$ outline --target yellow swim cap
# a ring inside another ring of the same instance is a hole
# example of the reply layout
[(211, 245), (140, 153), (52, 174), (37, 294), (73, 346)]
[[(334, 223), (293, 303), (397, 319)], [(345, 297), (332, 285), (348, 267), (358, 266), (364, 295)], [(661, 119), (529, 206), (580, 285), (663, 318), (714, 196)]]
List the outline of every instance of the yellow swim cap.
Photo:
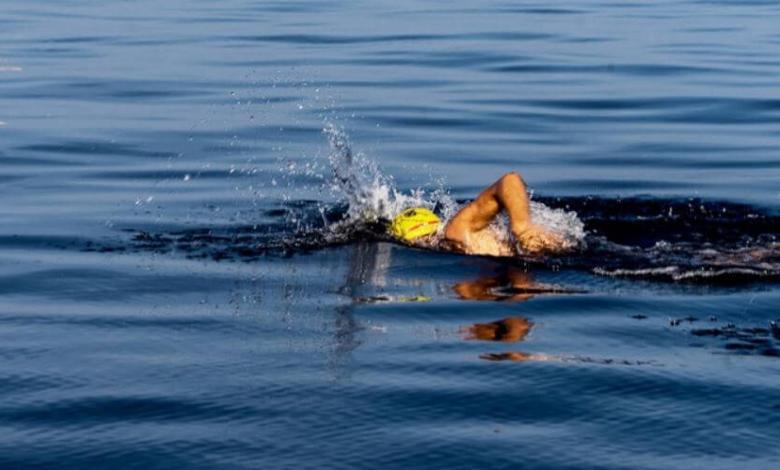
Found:
[(438, 229), (440, 224), (440, 219), (431, 210), (424, 208), (412, 208), (404, 211), (393, 220), (391, 227), (392, 234), (396, 237), (403, 240), (410, 241), (435, 233)]

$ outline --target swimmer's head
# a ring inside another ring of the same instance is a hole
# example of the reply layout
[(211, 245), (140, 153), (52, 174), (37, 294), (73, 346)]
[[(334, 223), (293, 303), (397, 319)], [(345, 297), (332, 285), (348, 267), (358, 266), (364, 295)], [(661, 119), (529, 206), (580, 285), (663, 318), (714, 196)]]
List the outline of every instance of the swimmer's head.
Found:
[(411, 208), (404, 211), (394, 218), (390, 227), (391, 234), (401, 241), (412, 242), (437, 232), (441, 223), (439, 217), (429, 209), (423, 208)]

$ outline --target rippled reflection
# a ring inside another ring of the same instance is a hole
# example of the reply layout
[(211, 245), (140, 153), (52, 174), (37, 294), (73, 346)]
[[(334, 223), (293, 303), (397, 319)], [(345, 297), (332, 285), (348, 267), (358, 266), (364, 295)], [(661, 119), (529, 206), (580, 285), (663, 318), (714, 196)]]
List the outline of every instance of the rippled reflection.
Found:
[[(514, 267), (499, 270), (496, 274), (480, 276), (474, 279), (459, 282), (452, 287), (454, 291), (462, 300), (526, 302), (541, 293), (564, 292), (561, 288), (536, 282), (532, 274)], [(522, 316), (513, 316), (488, 323), (477, 323), (461, 329), (464, 339), (510, 343), (522, 342), (533, 328), (533, 322)], [(483, 353), (479, 357), (486, 360), (497, 361), (509, 360), (514, 361), (547, 360), (548, 356), (517, 351), (496, 353)]]
[(518, 362), (532, 361), (549, 360), (547, 356), (517, 351), (510, 351), (512, 352), (492, 353), (485, 353), (478, 356), (482, 359), (493, 361), (506, 361), (506, 360)]
[(352, 352), (361, 345), (357, 335), (361, 327), (354, 314), (355, 304), (360, 303), (358, 293), (360, 286), (368, 282), (381, 286), (385, 284), (385, 274), (390, 261), (390, 251), (388, 246), (374, 243), (358, 243), (350, 247), (350, 256), (344, 282), (338, 292), (353, 299), (349, 304), (335, 308), (334, 326), (333, 331), (334, 347), (329, 361), (330, 367), (336, 378), (344, 378), (344, 375), (349, 368), (344, 366), (351, 360)]
[(556, 286), (539, 283), (535, 281), (531, 273), (512, 266), (501, 267), (495, 274), (482, 275), (474, 279), (467, 280), (456, 283), (453, 287), (454, 292), (462, 299), (467, 300), (498, 301), (513, 301), (520, 302), (528, 300), (538, 294), (549, 293), (563, 293), (572, 291)]
[(463, 330), (466, 335), (464, 339), (471, 340), (497, 341), (500, 342), (518, 342), (523, 340), (533, 327), (533, 323), (524, 317), (510, 317), (493, 322), (483, 324), (477, 323)]

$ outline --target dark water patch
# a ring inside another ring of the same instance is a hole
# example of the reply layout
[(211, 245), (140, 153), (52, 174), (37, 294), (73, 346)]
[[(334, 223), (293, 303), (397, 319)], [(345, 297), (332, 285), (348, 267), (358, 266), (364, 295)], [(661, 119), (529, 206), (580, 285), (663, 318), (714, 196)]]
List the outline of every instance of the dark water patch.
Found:
[[(25, 373), (21, 374), (0, 375), (0, 394), (8, 399), (11, 394), (22, 393), (32, 393), (54, 388), (67, 386), (71, 388), (74, 384), (68, 382), (68, 380), (64, 380), (48, 376)], [(3, 359), (10, 360), (20, 359), (24, 356), (18, 355), (3, 356)], [(32, 351), (25, 351), (29, 353)]]
[(25, 84), (5, 93), (5, 97), (17, 99), (47, 99), (101, 102), (115, 100), (129, 102), (144, 101), (156, 104), (162, 101), (188, 99), (207, 96), (213, 93), (203, 89), (201, 84), (195, 83), (186, 84), (149, 80), (129, 80), (114, 79), (105, 81), (70, 80), (42, 85), (34, 84)]
[(735, 71), (723, 68), (686, 65), (636, 64), (614, 64), (592, 65), (557, 64), (513, 64), (501, 66), (491, 67), (487, 70), (492, 72), (503, 73), (537, 74), (541, 73), (560, 74), (605, 74), (630, 76), (657, 77), (703, 75), (713, 74), (718, 75), (726, 75), (735, 74)]
[(35, 57), (39, 58), (46, 57), (55, 57), (58, 59), (64, 58), (73, 59), (97, 59), (102, 55), (93, 51), (86, 51), (82, 49), (74, 47), (45, 47), (41, 46), (39, 47), (33, 47), (15, 48), (5, 56), (23, 59), (30, 57)]
[[(151, 438), (139, 438), (136, 443), (123, 445), (115, 442), (122, 439), (105, 436), (99, 439), (93, 439), (88, 442), (84, 442), (74, 448), (62, 444), (62, 438), (52, 441), (51, 436), (47, 436), (47, 444), (37, 440), (23, 451), (17, 446), (8, 446), (3, 448), (3, 455), (0, 460), (5, 468), (47, 468), (56, 467), (66, 469), (74, 469), (97, 466), (96, 461), (101, 466), (116, 468), (131, 468), (135, 469), (148, 468), (195, 466), (201, 465), (209, 459), (202, 455), (205, 442), (190, 445), (174, 440), (158, 443), (152, 442)], [(220, 446), (215, 446), (211, 452), (219, 450)], [(183, 453), (190, 453), (186, 457)]]
[(70, 140), (57, 143), (45, 144), (29, 144), (16, 147), (16, 150), (46, 154), (93, 156), (97, 155), (110, 156), (139, 157), (144, 158), (163, 159), (172, 158), (178, 155), (178, 153), (154, 150), (144, 150), (135, 145), (110, 141), (82, 140)]
[(646, 197), (614, 198), (589, 197), (581, 198), (550, 198), (540, 197), (539, 200), (555, 207), (562, 207), (576, 212), (579, 218), (585, 222), (589, 230), (614, 242), (649, 248), (660, 241), (674, 242), (678, 241), (739, 247), (742, 242), (765, 235), (773, 239), (780, 234), (780, 217), (763, 208), (732, 202), (703, 200), (695, 198), (683, 199), (663, 199)]
[(268, 35), (234, 36), (229, 39), (245, 42), (287, 43), (320, 46), (337, 44), (341, 45), (350, 44), (397, 42), (404, 42), (427, 41), (438, 39), (440, 36), (429, 34), (416, 34), (364, 36), (311, 35), (301, 34), (295, 35)]
[[(599, 429), (596, 445), (614, 446), (633, 456), (655, 453), (655, 449), (664, 448), (670, 462), (685, 456), (717, 456), (726, 458), (763, 455), (762, 447), (772, 442), (774, 416), (766, 416), (765, 405), (779, 399), (772, 387), (712, 383), (691, 377), (662, 373), (663, 368), (647, 367), (606, 367), (600, 364), (562, 363), (530, 363), (519, 367), (503, 366), (487, 363), (481, 371), (490, 400), (485, 415), (470, 408), (484, 403), (474, 395), (461, 392), (454, 393), (460, 406), (456, 412), (460, 419), (476, 415), (487, 418), (485, 422), (498, 424), (524, 422), (543, 423), (547, 429), (579, 429), (584, 421), (592, 428)], [(390, 409), (404, 409), (403, 414), (424, 413), (446, 419), (437, 409), (450, 401), (449, 393), (430, 394), (422, 397), (405, 393), (403, 402), (390, 403)], [(710, 447), (716, 444), (722, 431), (713, 431), (713, 427), (724, 429), (750, 420), (751, 432), (735, 436), (726, 447), (713, 451)], [(573, 454), (590, 455), (581, 466), (592, 467), (595, 460), (603, 463), (603, 457), (595, 458), (583, 449), (574, 450), (565, 445)], [(499, 391), (508, 382), (525, 391), (520, 395), (505, 396)], [(576, 445), (577, 436), (565, 433), (555, 439)], [(456, 441), (460, 445), (468, 445), (473, 434), (462, 430), (464, 438)], [(641, 422), (641, 429), (651, 431), (640, 439), (636, 438), (637, 422)], [(740, 403), (734, 407), (723, 406), (724, 395)], [(379, 408), (384, 406), (385, 397), (371, 395)], [(584, 457), (566, 454), (562, 459), (570, 463)], [(672, 403), (683, 404), (674, 412), (665, 412)], [(457, 440), (457, 431), (450, 431), (453, 440)], [(520, 454), (526, 454), (531, 449), (515, 450)], [(420, 398), (423, 402), (407, 411)], [(641, 395), (642, 400), (631, 399)]]
[(24, 179), (24, 176), (22, 176), (4, 175), (0, 174), (0, 183), (8, 183), (14, 181), (21, 180), (19, 179)]
[(669, 321), (670, 326), (678, 326), (684, 322), (691, 324), (700, 320), (698, 318), (691, 315), (688, 316), (680, 318), (674, 318)]
[[(198, 259), (252, 261), (264, 256), (290, 256), (351, 243), (357, 240), (368, 241), (378, 241), (386, 239), (385, 235), (376, 236), (383, 233), (385, 226), (376, 224), (354, 227), (343, 233), (335, 235), (328, 234), (319, 229), (309, 229), (299, 230), (294, 237), (280, 236), (278, 230), (283, 227), (292, 228), (292, 224), (272, 225), (215, 230), (210, 228), (192, 229), (179, 232), (160, 234), (145, 232), (136, 232), (132, 242), (132, 249), (148, 250), (167, 253), (180, 252), (189, 258)], [(97, 251), (112, 250), (112, 246), (97, 248)]]
[(125, 46), (136, 47), (183, 46), (191, 46), (196, 47), (209, 41), (196, 37), (174, 38), (167, 36), (144, 36), (142, 37), (119, 37), (115, 38), (111, 41), (111, 45), (120, 47)]
[(3, 155), (0, 154), (0, 163), (12, 167), (28, 167), (32, 169), (43, 167), (54, 168), (80, 166), (84, 164), (76, 162), (59, 160), (55, 159), (25, 156), (24, 157)]
[[(206, 42), (203, 38), (193, 37), (185, 37), (157, 36), (148, 34), (140, 36), (124, 35), (63, 35), (59, 36), (33, 37), (19, 38), (9, 41), (9, 44), (15, 46), (19, 45), (23, 46), (32, 45), (81, 45), (83, 50), (87, 50), (92, 46), (102, 48), (110, 46), (149, 46), (183, 44), (193, 44)], [(60, 50), (61, 48), (50, 47), (49, 50)], [(116, 18), (126, 21), (130, 18)], [(75, 48), (68, 48), (65, 50), (79, 50)], [(196, 21), (193, 19), (186, 19), (185, 21)], [(143, 21), (142, 17), (137, 20)]]
[(430, 128), (434, 129), (438, 128), (447, 129), (472, 129), (489, 126), (489, 124), (477, 119), (469, 119), (450, 116), (450, 117), (440, 116), (442, 117), (425, 116), (411, 116), (395, 117), (387, 116), (381, 117), (377, 116), (377, 118), (388, 125), (399, 126), (409, 126), (415, 128)]
[(552, 356), (540, 354), (536, 354), (519, 351), (510, 351), (512, 352), (488, 353), (479, 354), (480, 359), (491, 361), (536, 362), (567, 362), (585, 364), (595, 364), (609, 366), (660, 366), (662, 365), (654, 361), (647, 361), (624, 359), (602, 358), (571, 356)]
[[(675, 202), (647, 199), (597, 200), (595, 206), (587, 198), (563, 204), (578, 213), (590, 231), (587, 253), (601, 257), (602, 261), (594, 266), (599, 274), (712, 282), (743, 282), (750, 279), (776, 279), (780, 273), (778, 262), (780, 258), (780, 218), (762, 209), (734, 203), (719, 203), (693, 199)], [(623, 212), (623, 208), (630, 208), (631, 216)], [(611, 260), (618, 262), (610, 267)]]
[[(51, 350), (38, 347), (11, 347), (5, 346), (0, 348), (0, 359), (7, 361), (15, 361), (32, 358), (41, 357), (51, 353)], [(0, 391), (2, 391), (2, 385), (0, 385)], [(0, 383), (2, 383), (2, 379), (0, 379)]]
[(67, 312), (63, 311), (57, 314), (50, 315), (34, 314), (0, 314), (0, 322), (7, 325), (11, 324), (27, 326), (31, 325), (46, 326), (63, 326), (82, 327), (109, 330), (120, 328), (130, 331), (135, 329), (146, 330), (207, 331), (227, 331), (236, 329), (235, 324), (214, 318), (208, 318), (193, 315), (185, 317), (172, 318), (161, 316), (152, 316), (148, 317), (113, 315), (90, 315)]
[[(688, 124), (705, 124), (709, 125), (732, 124), (776, 124), (780, 110), (780, 101), (772, 99), (734, 98), (715, 97), (709, 98), (675, 97), (638, 98), (625, 97), (618, 99), (580, 99), (524, 100), (462, 99), (462, 103), (501, 107), (501, 111), (496, 110), (491, 113), (497, 117), (546, 121), (562, 123), (577, 123), (585, 121), (591, 123), (641, 123), (652, 122), (656, 123), (681, 122)], [(583, 118), (583, 113), (587, 113), (587, 117)]]
[(720, 342), (720, 347), (731, 353), (743, 355), (756, 355), (768, 357), (780, 357), (780, 321), (772, 321), (765, 325), (759, 326), (739, 327), (732, 323), (721, 326), (706, 328), (695, 328), (690, 330), (691, 335), (701, 338), (711, 338)]
[(68, 44), (96, 44), (108, 42), (115, 40), (117, 37), (107, 36), (69, 36), (65, 37), (57, 37), (45, 39), (36, 39), (32, 42), (39, 43)]
[[(206, 162), (201, 162), (201, 166), (212, 165), (227, 153), (232, 154), (239, 154), (243, 151), (248, 150), (251, 155), (243, 155), (243, 160), (231, 160), (227, 165), (245, 166), (262, 162), (280, 162), (281, 158), (273, 153), (273, 149), (278, 145), (290, 145), (294, 142), (311, 142), (321, 137), (321, 129), (317, 127), (291, 123), (285, 126), (242, 126), (231, 128), (227, 139), (222, 131), (194, 129), (188, 131), (176, 130), (165, 136), (165, 142), (171, 146), (181, 150), (176, 152), (146, 150), (138, 149), (139, 156), (153, 156), (180, 157), (187, 150), (193, 149), (202, 155), (210, 159)], [(147, 139), (158, 138), (153, 132), (139, 131), (139, 138)], [(281, 173), (273, 176), (281, 178)], [(219, 151), (223, 154), (213, 155)], [(300, 165), (304, 165), (310, 162), (304, 162)]]
[(542, 100), (514, 101), (518, 104), (534, 106), (545, 108), (557, 108), (571, 110), (606, 111), (619, 110), (629, 111), (650, 109), (669, 111), (675, 109), (704, 108), (711, 112), (721, 110), (741, 111), (745, 112), (766, 111), (780, 111), (780, 100), (768, 98), (735, 98), (721, 97), (699, 98), (678, 96), (677, 97), (633, 98), (607, 99), (572, 99), (564, 100), (560, 99)]
[[(608, 276), (725, 284), (775, 281), (780, 277), (780, 217), (763, 209), (744, 204), (690, 199), (542, 197), (536, 199), (550, 206), (576, 212), (585, 225), (587, 235), (580, 249), (573, 252), (539, 258), (523, 256), (508, 261), (540, 266), (583, 269)], [(339, 224), (346, 208), (334, 205), (321, 212), (322, 207), (314, 201), (300, 201), (286, 207), (267, 211), (266, 216), (277, 222), (242, 227), (192, 229), (169, 233), (134, 232), (132, 249), (168, 252), (177, 251), (194, 258), (249, 260), (268, 255), (291, 255), (334, 246), (359, 242), (393, 241), (386, 232), (387, 221)]]
[(519, 32), (479, 32), (477, 33), (451, 34), (405, 34), (361, 36), (298, 34), (234, 36), (227, 39), (245, 42), (284, 43), (317, 46), (367, 44), (377, 43), (434, 42), (441, 42), (455, 39), (472, 40), (495, 40), (518, 41), (543, 40), (551, 36), (543, 33)]
[(73, 426), (79, 428), (110, 423), (134, 421), (174, 421), (181, 423), (200, 420), (215, 421), (229, 420), (234, 421), (242, 416), (257, 414), (251, 407), (234, 404), (228, 407), (217, 403), (199, 402), (195, 400), (177, 399), (162, 397), (139, 397), (131, 398), (126, 396), (110, 397), (102, 397), (96, 396), (52, 403), (44, 403), (33, 406), (16, 406), (11, 409), (0, 409), (0, 417), (7, 422), (37, 426)]
[[(519, 60), (519, 56), (483, 51), (439, 51), (435, 52), (425, 51), (384, 51), (379, 54), (375, 53), (362, 57), (344, 59), (345, 62), (357, 65), (402, 66), (412, 66), (446, 68), (463, 68), (479, 70), (489, 65)], [(530, 60), (529, 56), (526, 60)]]
[(771, 0), (749, 0), (745, 1), (729, 0), (691, 0), (691, 3), (697, 4), (712, 5), (739, 6), (739, 7), (752, 6), (769, 6), (776, 7), (772, 9), (777, 9), (777, 3)]
[(491, 10), (500, 13), (515, 13), (546, 16), (549, 15), (574, 15), (586, 13), (588, 10), (583, 10), (559, 7), (560, 8), (550, 7), (541, 7), (529, 6), (527, 7), (519, 6), (517, 7), (499, 7)]
[(7, 248), (13, 248), (36, 249), (44, 250), (59, 249), (63, 250), (70, 249), (77, 250), (88, 249), (94, 246), (96, 242), (88, 237), (60, 236), (53, 235), (0, 235), (0, 249)]
[(234, 178), (245, 177), (249, 177), (253, 175), (245, 175), (240, 172), (236, 171), (231, 172), (230, 169), (220, 170), (210, 170), (194, 169), (190, 171), (180, 171), (156, 169), (142, 170), (137, 170), (106, 171), (98, 172), (90, 172), (86, 176), (100, 180), (130, 179), (167, 180), (174, 180), (189, 181), (192, 179), (222, 179), (229, 175)]
[(742, 31), (745, 28), (738, 26), (715, 26), (711, 27), (694, 27), (684, 28), (680, 29), (681, 32), (700, 33), (729, 33)]
[[(362, 400), (374, 402), (378, 408), (387, 410), (396, 409), (418, 410), (435, 417), (437, 410), (447, 409), (448, 413), (453, 413), (463, 419), (473, 415), (474, 411), (471, 406), (485, 406), (480, 410), (480, 414), (485, 420), (496, 421), (511, 420), (521, 415), (526, 419), (543, 421), (549, 424), (560, 423), (576, 420), (575, 416), (582, 416), (588, 413), (586, 410), (587, 404), (573, 397), (566, 399), (560, 396), (531, 395), (520, 397), (501, 389), (485, 390), (475, 390), (453, 388), (448, 390), (444, 389), (429, 390), (423, 389), (400, 389), (390, 393), (378, 390), (368, 390)], [(460, 409), (452, 409), (446, 404), (454, 401), (464, 404)], [(486, 394), (491, 398), (484, 402), (475, 398), (481, 394)], [(505, 406), (509, 401), (522, 406)]]
[[(677, 158), (674, 151), (669, 151), (670, 155), (666, 157), (655, 154), (651, 144), (643, 156), (601, 156), (597, 157), (577, 156), (569, 159), (572, 164), (607, 167), (618, 163), (633, 167), (652, 168), (689, 169), (741, 169), (745, 168), (770, 170), (780, 168), (780, 160), (725, 160), (719, 161), (704, 157), (696, 159), (691, 156), (685, 159)], [(683, 186), (677, 185), (668, 186), (645, 182), (643, 190), (649, 187), (675, 189)], [(618, 183), (617, 187), (607, 184), (603, 187), (609, 189), (629, 189), (629, 186)], [(587, 183), (592, 187), (599, 186), (600, 180)], [(562, 185), (573, 185), (574, 181), (567, 182), (563, 181)], [(732, 152), (732, 150), (728, 150), (720, 154)], [(635, 181), (628, 181), (632, 186)]]
[(200, 146), (204, 152), (223, 154), (228, 153), (242, 152), (245, 154), (249, 152), (259, 152), (262, 156), (252, 158), (252, 162), (255, 163), (259, 161), (274, 161), (278, 160), (270, 155), (274, 145), (269, 144), (263, 145), (253, 142), (245, 145), (237, 144), (205, 144)]
[[(252, 11), (278, 13), (318, 13), (325, 12), (335, 9), (326, 2), (318, 2), (305, 0), (303, 1), (286, 1), (270, 1), (257, 4), (253, 4), (249, 6), (249, 10)], [(205, 10), (211, 12), (212, 8)], [(239, 11), (244, 11), (242, 7)]]
[(59, 269), (53, 268), (36, 270), (31, 272), (0, 275), (0, 295), (12, 296), (24, 295), (85, 301), (126, 300), (142, 295), (157, 295), (166, 293), (203, 292), (219, 289), (219, 284), (211, 280), (200, 279), (196, 276), (168, 276), (163, 283), (158, 277), (134, 276), (116, 270), (102, 269), (75, 268)]
[(599, 193), (608, 191), (613, 192), (617, 191), (622, 192), (628, 192), (632, 191), (643, 192), (649, 192), (653, 190), (674, 190), (682, 192), (689, 187), (688, 183), (683, 182), (633, 179), (595, 179), (582, 178), (578, 179), (561, 179), (556, 182), (557, 187), (563, 189), (578, 187), (594, 193)]

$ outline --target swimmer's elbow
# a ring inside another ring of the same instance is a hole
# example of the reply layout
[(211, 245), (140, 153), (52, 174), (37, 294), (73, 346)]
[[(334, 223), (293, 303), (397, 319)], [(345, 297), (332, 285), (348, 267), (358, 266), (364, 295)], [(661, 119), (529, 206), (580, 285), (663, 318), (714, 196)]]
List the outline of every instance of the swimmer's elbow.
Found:
[(502, 176), (501, 181), (524, 186), (526, 185), (522, 176), (519, 172), (514, 171), (510, 171)]

